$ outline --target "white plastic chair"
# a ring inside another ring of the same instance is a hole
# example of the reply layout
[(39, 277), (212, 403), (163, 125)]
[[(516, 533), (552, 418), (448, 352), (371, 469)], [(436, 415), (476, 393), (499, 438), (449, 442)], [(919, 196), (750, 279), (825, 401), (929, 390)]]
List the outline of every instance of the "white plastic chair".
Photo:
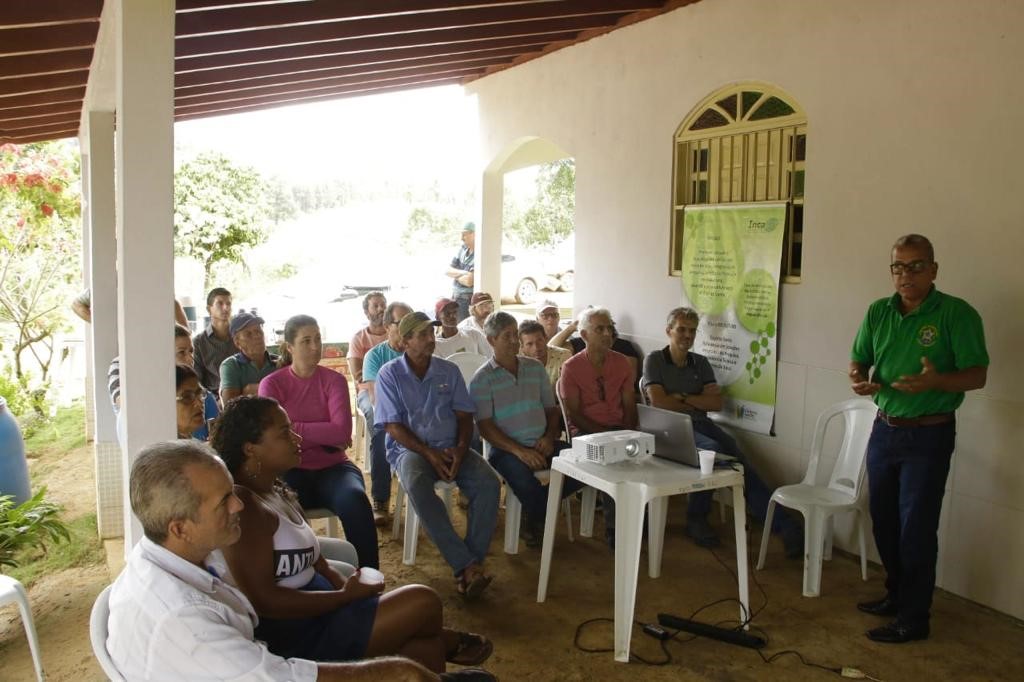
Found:
[(109, 679), (115, 682), (123, 682), (124, 678), (114, 663), (106, 647), (108, 635), (109, 601), (112, 586), (108, 585), (99, 594), (92, 608), (90, 619), (90, 638), (93, 651), (103, 671)]
[(456, 364), (459, 368), (467, 387), (478, 369), (489, 359), (482, 354), (471, 352), (458, 352), (446, 357), (447, 360)]
[[(855, 398), (832, 405), (818, 416), (807, 470), (802, 483), (780, 487), (774, 491), (768, 506), (757, 565), (758, 570), (763, 568), (776, 503), (800, 511), (805, 521), (803, 597), (819, 597), (822, 559), (831, 559), (833, 524), (833, 516), (839, 512), (851, 511), (855, 513), (861, 562), (862, 580), (867, 580), (866, 551), (864, 527), (865, 503), (863, 482), (865, 473), (866, 449), (877, 408), (871, 400)], [(843, 440), (827, 485), (817, 485), (817, 471), (828, 423), (841, 416), (845, 424)]]
[(12, 603), (17, 603), (21, 616), (38, 680), (42, 682), (44, 675), (39, 649), (39, 644), (27, 592), (22, 584), (13, 578), (0, 574), (0, 606)]
[[(404, 504), (404, 521), (405, 525), (403, 543), (403, 564), (408, 565), (414, 565), (416, 557), (419, 531), (419, 519), (411, 503), (407, 500), (404, 488), (399, 480), (396, 494), (392, 538), (398, 539), (402, 522)], [(452, 506), (452, 491), (457, 488), (457, 483), (439, 480), (434, 485), (435, 492), (442, 495), (447, 511), (450, 517)]]
[[(519, 533), (521, 525), (522, 509), (521, 503), (506, 480), (502, 478), (498, 471), (494, 469), (495, 476), (500, 480), (505, 492), (505, 517), (504, 548), (505, 554), (518, 554), (519, 544)], [(563, 498), (562, 503), (562, 509), (566, 519), (568, 538), (570, 542), (574, 542), (572, 527), (571, 505), (569, 498)], [(550, 468), (534, 472), (534, 476), (543, 485), (548, 485), (550, 478)], [(484, 439), (483, 444), (483, 457), (490, 466), (490, 454), (491, 444)]]
[(356, 408), (355, 413), (355, 418), (354, 441), (358, 440), (362, 446), (363, 454), (363, 463), (366, 473), (372, 474), (372, 460), (371, 443), (372, 425), (368, 425), (362, 411)]
[(329, 537), (339, 538), (339, 522), (338, 518), (332, 510), (325, 508), (312, 508), (303, 510), (308, 520), (321, 519), (327, 519)]
[[(505, 554), (517, 554), (519, 549), (519, 533), (521, 524), (522, 506), (508, 482), (502, 479), (505, 490), (505, 527), (504, 548)], [(568, 541), (574, 542), (570, 499), (567, 497), (562, 500), (562, 510), (565, 516), (567, 527)], [(547, 485), (550, 479), (550, 469), (533, 472), (535, 476), (543, 485)]]

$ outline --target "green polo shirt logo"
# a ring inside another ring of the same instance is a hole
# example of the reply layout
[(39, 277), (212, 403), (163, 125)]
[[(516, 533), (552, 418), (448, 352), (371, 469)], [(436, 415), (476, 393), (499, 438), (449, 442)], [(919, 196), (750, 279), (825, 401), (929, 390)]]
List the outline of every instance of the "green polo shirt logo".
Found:
[(917, 338), (918, 344), (923, 347), (929, 347), (935, 344), (938, 339), (939, 334), (938, 330), (934, 325), (928, 324), (919, 328)]

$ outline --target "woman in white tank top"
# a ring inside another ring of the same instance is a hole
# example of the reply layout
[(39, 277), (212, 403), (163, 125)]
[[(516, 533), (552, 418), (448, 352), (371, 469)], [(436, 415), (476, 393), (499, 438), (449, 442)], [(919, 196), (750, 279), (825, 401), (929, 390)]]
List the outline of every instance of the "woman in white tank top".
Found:
[(261, 620), (255, 634), (277, 655), (323, 661), (336, 661), (397, 654), (416, 660), (434, 672), (444, 672), (446, 661), (464, 665), (480, 665), (494, 648), (485, 636), (442, 628), (442, 601), (430, 587), (409, 584), (382, 595), (384, 585), (361, 583), (359, 572), (347, 579), (329, 567), (293, 493), (282, 484), (280, 476), (299, 462), (299, 436), (292, 430), (287, 414), (272, 398), (243, 396), (228, 403), (214, 427), (211, 443), (235, 478), (237, 495), (246, 506), (241, 513), (241, 540), (223, 550), (229, 580), (247, 594)]

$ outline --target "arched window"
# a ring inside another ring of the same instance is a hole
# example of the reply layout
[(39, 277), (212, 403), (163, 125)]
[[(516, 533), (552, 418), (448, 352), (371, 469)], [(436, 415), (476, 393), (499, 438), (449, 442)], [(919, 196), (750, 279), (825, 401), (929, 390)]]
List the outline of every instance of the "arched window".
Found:
[(674, 140), (673, 207), (669, 275), (679, 276), (681, 269), (681, 251), (684, 208), (690, 205), (788, 201), (787, 224), (782, 271), (785, 282), (799, 282), (802, 249), (806, 138), (807, 118), (793, 99), (779, 89), (760, 83), (746, 83), (722, 88), (701, 102), (677, 129)]

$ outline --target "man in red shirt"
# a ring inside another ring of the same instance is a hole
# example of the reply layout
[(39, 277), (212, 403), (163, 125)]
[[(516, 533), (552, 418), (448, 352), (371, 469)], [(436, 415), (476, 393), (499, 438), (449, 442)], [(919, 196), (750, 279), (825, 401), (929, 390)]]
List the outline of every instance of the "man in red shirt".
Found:
[[(567, 416), (567, 427), (573, 435), (625, 429), (636, 429), (637, 417), (635, 386), (635, 371), (626, 356), (612, 350), (614, 321), (606, 308), (589, 308), (579, 316), (579, 330), (586, 347), (563, 364), (557, 391)], [(609, 496), (603, 495), (606, 540), (611, 547), (614, 541), (614, 504)]]

